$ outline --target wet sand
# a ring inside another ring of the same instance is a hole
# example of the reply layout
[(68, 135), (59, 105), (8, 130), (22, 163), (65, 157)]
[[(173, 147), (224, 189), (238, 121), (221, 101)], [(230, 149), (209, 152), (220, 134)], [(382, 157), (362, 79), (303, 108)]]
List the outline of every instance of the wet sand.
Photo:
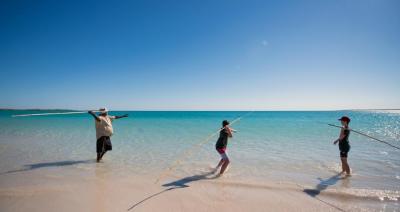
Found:
[[(375, 211), (379, 209), (374, 207), (374, 200), (338, 193), (325, 188), (309, 188), (290, 182), (266, 182), (236, 181), (227, 177), (215, 178), (213, 174), (206, 172), (184, 177), (168, 175), (157, 184), (154, 183), (158, 175), (147, 176), (127, 175), (127, 173), (117, 173), (110, 171), (105, 164), (91, 163), (77, 169), (73, 164), (66, 167), (46, 167), (38, 169), (17, 170), (12, 172), (5, 172), (0, 175), (0, 210), (4, 212), (11, 211), (97, 211), (243, 211)], [(388, 211), (396, 211), (395, 206), (387, 207)]]

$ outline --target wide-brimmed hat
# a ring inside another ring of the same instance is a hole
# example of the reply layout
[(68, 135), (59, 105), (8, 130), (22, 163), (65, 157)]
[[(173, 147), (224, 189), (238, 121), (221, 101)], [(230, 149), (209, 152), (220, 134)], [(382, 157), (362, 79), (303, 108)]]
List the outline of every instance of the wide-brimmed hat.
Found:
[(98, 110), (102, 113), (107, 113), (108, 111), (109, 110), (105, 107), (101, 108)]

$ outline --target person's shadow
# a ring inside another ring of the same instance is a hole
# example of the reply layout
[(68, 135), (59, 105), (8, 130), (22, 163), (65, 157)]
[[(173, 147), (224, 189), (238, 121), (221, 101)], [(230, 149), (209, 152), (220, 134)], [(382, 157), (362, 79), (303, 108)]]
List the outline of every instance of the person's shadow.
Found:
[(187, 177), (174, 181), (161, 185), (166, 188), (166, 189), (151, 195), (134, 204), (128, 209), (127, 210), (129, 211), (149, 200), (165, 192), (180, 188), (185, 188), (190, 187), (189, 184), (195, 181), (204, 180), (216, 179), (218, 177), (216, 176), (211, 176), (216, 172), (212, 171), (203, 174), (195, 175)]
[(339, 176), (341, 176), (341, 174), (337, 174), (333, 176), (324, 180), (325, 179), (318, 178), (319, 182), (320, 181), (319, 185), (318, 183), (314, 189), (304, 189), (303, 192), (304, 192), (310, 196), (315, 197), (319, 195), (322, 191), (327, 189), (330, 186), (335, 185), (338, 181), (343, 179), (343, 178)]
[(204, 180), (214, 179), (218, 178), (216, 176), (212, 176), (214, 173), (214, 171), (213, 171), (203, 174), (195, 175), (183, 178), (172, 182), (161, 185), (164, 187), (173, 188), (183, 188), (190, 187), (188, 184), (195, 181)]
[(37, 169), (51, 167), (61, 167), (74, 165), (79, 164), (89, 163), (93, 163), (96, 161), (94, 160), (68, 160), (66, 161), (48, 162), (44, 163), (28, 164), (24, 165), (22, 169), (8, 171), (6, 172), (0, 173), (0, 175), (19, 172), (30, 171)]
[(313, 189), (303, 189), (303, 192), (312, 197), (327, 205), (328, 205), (340, 211), (344, 212), (347, 211), (334, 204), (324, 200), (318, 197), (318, 196), (321, 192), (325, 190), (330, 186), (334, 185), (339, 181), (344, 179), (346, 178), (341, 177), (341, 174), (339, 173), (325, 180), (320, 178), (317, 179), (321, 182)]

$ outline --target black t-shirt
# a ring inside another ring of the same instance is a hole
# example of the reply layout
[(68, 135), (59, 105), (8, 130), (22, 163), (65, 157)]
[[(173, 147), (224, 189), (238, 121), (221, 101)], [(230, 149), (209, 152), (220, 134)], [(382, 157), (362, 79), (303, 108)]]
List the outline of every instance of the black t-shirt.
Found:
[(349, 151), (350, 147), (349, 140), (348, 140), (350, 132), (350, 131), (347, 127), (346, 129), (345, 127), (344, 132), (345, 137), (341, 140), (339, 142), (339, 147), (340, 151)]
[(220, 132), (220, 134), (215, 146), (216, 146), (216, 149), (226, 148), (227, 147), (228, 139), (228, 131), (227, 133), (226, 129), (222, 129)]

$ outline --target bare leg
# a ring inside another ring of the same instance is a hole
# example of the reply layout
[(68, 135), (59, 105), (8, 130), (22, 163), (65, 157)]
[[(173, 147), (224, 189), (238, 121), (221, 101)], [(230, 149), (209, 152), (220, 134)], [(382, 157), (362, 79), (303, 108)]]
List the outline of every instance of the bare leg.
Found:
[(345, 171), (347, 175), (350, 175), (350, 168), (348, 164), (347, 159), (346, 157), (341, 157), (342, 167), (343, 167), (343, 171)]
[(224, 159), (221, 159), (216, 167), (214, 168), (212, 172), (215, 173), (218, 171), (218, 170), (222, 165), (224, 161), (222, 160)]
[(101, 159), (102, 161), (102, 158), (106, 152), (105, 151), (99, 154), (98, 155), (98, 163)]
[(345, 171), (345, 165), (344, 165), (342, 157), (341, 156), (341, 160), (342, 172), (340, 173), (344, 173)]
[(346, 160), (346, 171), (347, 175), (351, 175), (351, 171), (349, 165), (347, 161), (347, 158)]
[(215, 169), (217, 169), (221, 167), (224, 161), (225, 160), (221, 159)]
[(221, 168), (219, 175), (222, 175), (224, 173), (230, 162), (229, 159), (223, 159), (224, 161)]

